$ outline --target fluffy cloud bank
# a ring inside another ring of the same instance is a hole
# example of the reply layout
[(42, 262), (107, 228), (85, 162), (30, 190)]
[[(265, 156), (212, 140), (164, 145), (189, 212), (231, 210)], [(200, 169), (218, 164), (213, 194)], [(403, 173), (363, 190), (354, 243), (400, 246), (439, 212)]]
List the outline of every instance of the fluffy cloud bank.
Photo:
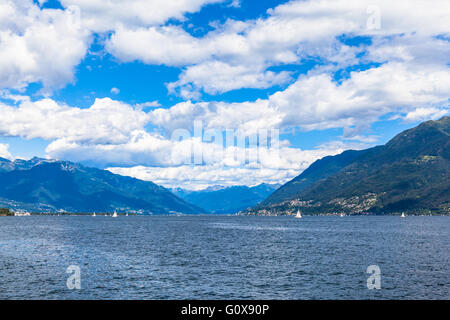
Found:
[[(321, 0), (319, 1), (291, 1), (268, 11), (269, 17), (246, 21), (238, 21), (230, 20), (202, 37), (195, 37), (180, 27), (171, 25), (167, 26), (133, 27), (122, 25), (116, 29), (107, 43), (106, 49), (122, 61), (138, 60), (150, 64), (163, 64), (171, 66), (186, 66), (179, 80), (170, 84), (168, 88), (186, 98), (199, 97), (201, 91), (211, 94), (220, 93), (239, 88), (265, 88), (275, 85), (288, 83), (289, 79), (287, 72), (276, 73), (267, 71), (268, 67), (286, 64), (300, 64), (303, 59), (312, 57), (322, 59), (328, 63), (343, 67), (356, 64), (362, 60), (372, 58), (376, 60), (389, 61), (399, 55), (402, 59), (415, 58), (406, 46), (390, 48), (383, 45), (383, 41), (403, 35), (409, 36), (409, 45), (417, 48), (427, 41), (428, 49), (435, 36), (449, 35), (450, 26), (449, 20), (450, 8), (445, 0), (439, 0), (428, 2), (420, 0), (401, 0), (393, 2), (386, 0), (367, 1), (355, 0)], [(374, 44), (357, 48), (349, 46), (337, 39), (341, 35), (354, 36), (370, 36), (373, 40)], [(360, 58), (361, 53), (368, 48), (373, 54), (369, 57)], [(436, 45), (444, 45), (436, 40)]]
[[(288, 84), (292, 79), (287, 71), (270, 71), (270, 67), (288, 64), (301, 64), (303, 59), (312, 57), (321, 59), (336, 68), (357, 64), (363, 60), (379, 60), (383, 62), (400, 59), (413, 60), (432, 46), (439, 49), (440, 54), (426, 55), (428, 60), (443, 59), (442, 53), (448, 56), (448, 46), (437, 40), (435, 36), (448, 36), (450, 28), (449, 18), (450, 9), (445, 0), (426, 1), (420, 0), (399, 0), (395, 2), (384, 0), (344, 0), (290, 1), (269, 10), (267, 17), (246, 21), (228, 20), (202, 37), (195, 37), (181, 27), (165, 23), (170, 19), (184, 20), (184, 14), (199, 11), (204, 5), (232, 1), (218, 0), (193, 0), (167, 1), (157, 0), (105, 1), (63, 0), (59, 1), (66, 10), (52, 9), (42, 9), (32, 0), (5, 1), (0, 0), (0, 88), (24, 88), (30, 83), (41, 82), (46, 89), (59, 88), (73, 81), (74, 69), (86, 54), (93, 33), (112, 34), (106, 38), (106, 50), (123, 62), (138, 60), (147, 63), (184, 67), (177, 81), (168, 84), (169, 90), (187, 98), (200, 98), (202, 93), (215, 94), (242, 88), (264, 88)], [(349, 46), (338, 40), (341, 35), (372, 37), (373, 44), (360, 47)], [(399, 34), (409, 38), (409, 44), (404, 43), (396, 46), (383, 45), (383, 41), (397, 41)], [(371, 51), (369, 55), (360, 57), (365, 50)]]
[(61, 88), (74, 81), (75, 68), (86, 55), (94, 33), (101, 33), (119, 29), (121, 25), (125, 25), (129, 28), (140, 26), (159, 25), (171, 18), (182, 19), (185, 13), (198, 11), (201, 7), (207, 4), (220, 2), (223, 0), (190, 0), (168, 1), (159, 0), (105, 1), (63, 0), (59, 1), (65, 9), (46, 9), (39, 6), (47, 1), (18, 0), (12, 1), (0, 0), (0, 89), (25, 89), (29, 83), (41, 83), (44, 88), (42, 93), (49, 94), (52, 90)]
[(24, 89), (29, 83), (42, 82), (45, 91), (56, 88), (60, 88), (73, 80), (74, 69), (80, 62), (86, 54), (90, 41), (90, 33), (78, 24), (76, 15), (71, 10), (53, 10), (47, 9), (41, 10), (32, 0), (24, 0), (10, 1), (0, 0), (0, 88)]
[(8, 136), (19, 136), (27, 139), (38, 138), (49, 140), (61, 139), (65, 141), (78, 142), (89, 144), (117, 144), (129, 141), (134, 131), (141, 130), (147, 121), (148, 117), (143, 111), (135, 110), (132, 106), (106, 98), (104, 99), (97, 99), (93, 105), (87, 109), (76, 108), (60, 104), (51, 99), (44, 99), (33, 102), (29, 100), (22, 101), (18, 106), (12, 106), (0, 103), (0, 134)]
[(427, 115), (436, 114), (445, 115), (448, 110), (448, 98), (450, 91), (450, 70), (433, 65), (424, 65), (420, 68), (413, 64), (393, 62), (361, 72), (352, 72), (350, 78), (338, 83), (327, 72), (302, 76), (285, 90), (277, 92), (265, 100), (241, 103), (220, 103), (204, 102), (196, 103), (184, 102), (167, 109), (157, 109), (150, 113), (151, 121), (171, 131), (180, 127), (191, 129), (193, 119), (202, 120), (212, 128), (235, 129), (247, 134), (255, 133), (259, 128), (279, 128), (300, 127), (305, 130), (358, 127), (364, 129), (384, 114), (393, 113), (411, 114), (406, 118), (411, 118), (417, 108)]
[[(245, 163), (245, 161), (236, 161), (236, 153), (246, 151), (242, 149), (230, 148), (223, 153), (216, 153), (212, 155), (216, 161), (212, 161), (201, 165), (183, 165), (167, 167), (150, 166), (137, 166), (128, 168), (122, 167), (115, 167), (107, 169), (114, 173), (152, 181), (158, 184), (171, 188), (181, 187), (193, 190), (203, 189), (214, 184), (226, 186), (243, 185), (251, 186), (261, 183), (269, 183), (273, 184), (286, 182), (308, 167), (314, 161), (325, 156), (339, 153), (350, 147), (359, 147), (363, 146), (339, 144), (323, 146), (312, 150), (305, 150), (283, 147), (278, 150), (260, 149), (261, 155), (258, 162)], [(204, 151), (209, 150), (212, 146), (205, 146)]]

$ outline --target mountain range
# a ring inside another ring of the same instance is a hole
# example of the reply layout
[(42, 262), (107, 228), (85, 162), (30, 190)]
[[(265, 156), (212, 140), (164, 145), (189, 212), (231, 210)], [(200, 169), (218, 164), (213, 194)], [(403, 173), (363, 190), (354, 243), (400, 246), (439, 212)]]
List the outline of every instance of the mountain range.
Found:
[(183, 200), (166, 189), (151, 182), (143, 181), (134, 178), (117, 175), (105, 170), (96, 169), (65, 161), (48, 160), (39, 158), (34, 158), (30, 160), (19, 160), (11, 161), (0, 157), (0, 207), (5, 207), (14, 210), (24, 210), (34, 212), (104, 212), (123, 211), (141, 214), (204, 213), (205, 211)]
[(233, 186), (229, 187), (219, 186), (215, 186), (209, 187), (203, 190), (195, 191), (185, 190), (180, 188), (172, 189), (172, 192), (188, 202), (196, 205), (206, 210), (207, 212), (215, 214), (233, 214), (254, 206), (268, 197), (271, 193), (277, 189), (280, 185), (266, 184), (261, 184), (253, 187), (243, 186)]
[(450, 116), (436, 121), (428, 121), (401, 133), (384, 145), (364, 150), (349, 150), (335, 156), (328, 156), (316, 161), (299, 175), (282, 186), (263, 184), (254, 187), (242, 186), (225, 187), (217, 186), (198, 191), (191, 191), (178, 188), (170, 190), (151, 182), (114, 174), (109, 171), (93, 168), (70, 162), (35, 158), (28, 160), (11, 160), (0, 158), (0, 206), (17, 211), (46, 212), (107, 212), (118, 211), (141, 214), (156, 214), (241, 213), (255, 215), (288, 215), (300, 210), (305, 214), (393, 214), (404, 212), (411, 214), (450, 214)]
[(291, 214), (299, 210), (307, 214), (329, 213), (362, 214), (392, 214), (403, 212), (414, 214), (450, 214), (450, 117), (444, 117), (437, 121), (427, 121), (414, 128), (405, 131), (397, 135), (385, 145), (359, 151), (346, 151), (338, 155), (326, 157), (315, 162), (301, 174), (282, 186), (265, 200), (245, 213), (250, 214), (259, 214), (268, 215)]

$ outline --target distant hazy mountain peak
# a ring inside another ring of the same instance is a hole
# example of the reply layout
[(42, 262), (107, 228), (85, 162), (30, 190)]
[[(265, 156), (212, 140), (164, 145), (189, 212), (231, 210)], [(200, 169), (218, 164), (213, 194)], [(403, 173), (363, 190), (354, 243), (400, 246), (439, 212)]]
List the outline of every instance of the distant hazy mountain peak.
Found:
[(222, 190), (228, 187), (220, 185), (219, 185), (213, 185), (215, 186), (210, 186), (204, 189), (198, 191), (210, 192), (215, 191)]
[(211, 213), (223, 213), (232, 214), (255, 205), (271, 194), (279, 185), (261, 184), (253, 187), (242, 185), (225, 187), (225, 186), (216, 185), (205, 189), (196, 191), (188, 190), (184, 190), (180, 188), (172, 189), (173, 192), (187, 201), (200, 207)]

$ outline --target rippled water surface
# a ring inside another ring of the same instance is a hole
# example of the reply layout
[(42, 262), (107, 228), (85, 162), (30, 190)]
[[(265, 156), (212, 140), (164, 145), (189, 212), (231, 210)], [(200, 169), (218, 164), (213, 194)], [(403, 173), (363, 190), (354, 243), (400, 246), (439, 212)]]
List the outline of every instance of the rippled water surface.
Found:
[[(306, 217), (300, 220), (287, 217), (190, 216), (131, 217), (31, 217), (0, 217), (0, 299), (247, 299), (450, 299), (450, 217), (324, 217)], [(381, 270), (381, 290), (368, 290), (365, 283), (370, 275), (365, 272), (369, 265), (378, 265)], [(81, 271), (81, 290), (68, 290), (66, 283), (68, 276), (66, 270), (69, 265), (79, 266)]]

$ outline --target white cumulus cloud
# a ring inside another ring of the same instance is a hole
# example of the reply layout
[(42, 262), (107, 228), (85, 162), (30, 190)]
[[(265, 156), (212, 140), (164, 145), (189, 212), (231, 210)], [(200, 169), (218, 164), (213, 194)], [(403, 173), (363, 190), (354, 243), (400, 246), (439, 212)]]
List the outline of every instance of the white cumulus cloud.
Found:
[[(265, 88), (288, 81), (287, 74), (276, 74), (266, 71), (269, 67), (292, 63), (299, 64), (305, 59), (311, 57), (320, 58), (340, 68), (366, 61), (370, 58), (384, 62), (400, 59), (414, 59), (421, 55), (429, 60), (441, 60), (448, 51), (448, 44), (440, 43), (441, 49), (439, 54), (427, 54), (429, 46), (434, 40), (438, 44), (435, 37), (449, 34), (450, 26), (449, 20), (450, 8), (445, 0), (426, 2), (422, 0), (401, 0), (393, 2), (386, 0), (365, 1), (357, 0), (323, 0), (319, 1), (291, 1), (268, 11), (269, 17), (245, 21), (230, 20), (202, 37), (194, 37), (179, 27), (171, 25), (162, 27), (156, 26), (134, 28), (124, 24), (117, 28), (107, 42), (107, 50), (123, 61), (139, 60), (149, 64), (163, 64), (171, 66), (186, 66), (179, 80), (170, 84), (168, 89), (179, 92), (182, 96), (198, 98), (201, 90), (211, 94), (224, 92), (240, 88)], [(361, 48), (349, 47), (336, 39), (340, 35), (355, 36), (371, 36), (374, 44)], [(383, 42), (399, 35), (403, 35), (410, 40), (394, 48), (383, 46)], [(361, 58), (357, 56), (365, 49), (369, 50), (370, 54)], [(370, 23), (373, 19), (378, 20), (374, 25)], [(411, 56), (410, 50), (416, 51)], [(420, 59), (414, 62), (421, 63)]]
[(0, 88), (24, 89), (29, 83), (38, 82), (43, 84), (45, 91), (61, 87), (74, 80), (74, 69), (81, 61), (85, 55), (90, 42), (90, 33), (77, 24), (76, 18), (71, 11), (43, 9), (42, 10), (30, 0), (7, 1), (0, 0)]
[(9, 151), (9, 144), (4, 144), (0, 143), (0, 158), (2, 158), (12, 160), (13, 158), (12, 154)]
[(35, 102), (23, 101), (17, 106), (11, 106), (0, 103), (0, 134), (10, 136), (19, 136), (27, 139), (40, 138), (49, 140), (60, 139), (72, 142), (116, 144), (128, 141), (134, 131), (141, 130), (148, 120), (148, 115), (140, 110), (136, 110), (127, 104), (112, 100), (108, 98), (96, 99), (94, 104), (90, 108), (82, 109), (60, 104), (51, 99), (43, 99)]
[(162, 24), (171, 18), (178, 19), (184, 19), (184, 14), (195, 12), (201, 9), (204, 5), (215, 3), (225, 2), (225, 0), (174, 0), (170, 1), (164, 0), (129, 0), (125, 1), (109, 0), (59, 0), (65, 8), (73, 6), (80, 9), (83, 24), (91, 30), (95, 32), (104, 32), (112, 30), (119, 25), (125, 25), (132, 27), (154, 25), (158, 25)]
[(293, 148), (282, 148), (278, 151), (267, 149), (267, 152), (263, 152), (260, 162), (251, 162), (247, 164), (240, 161), (233, 161), (234, 150), (229, 150), (225, 153), (225, 157), (220, 161), (213, 161), (200, 165), (184, 165), (165, 167), (151, 166), (117, 167), (111, 167), (107, 169), (114, 173), (134, 177), (139, 179), (151, 181), (169, 188), (181, 187), (194, 190), (203, 189), (213, 184), (217, 184), (226, 186), (245, 185), (251, 186), (262, 183), (284, 183), (296, 176), (316, 160), (328, 155), (334, 155), (352, 147), (359, 149), (364, 145), (356, 145), (340, 143), (326, 145), (310, 150), (304, 150)]
[(392, 62), (360, 72), (352, 72), (349, 78), (337, 84), (329, 73), (313, 73), (303, 76), (283, 91), (278, 91), (267, 99), (261, 99), (253, 102), (235, 103), (213, 102), (183, 102), (167, 109), (157, 109), (150, 112), (151, 122), (171, 132), (177, 128), (191, 129), (194, 120), (202, 120), (209, 128), (236, 129), (246, 133), (253, 133), (260, 129), (300, 127), (304, 130), (321, 130), (329, 128), (344, 128), (353, 127), (366, 128), (382, 116), (389, 113), (405, 113), (413, 111), (417, 108), (432, 108), (441, 110), (441, 114), (448, 109), (448, 99), (450, 91), (450, 70), (436, 65), (429, 65), (422, 67), (411, 64)]

